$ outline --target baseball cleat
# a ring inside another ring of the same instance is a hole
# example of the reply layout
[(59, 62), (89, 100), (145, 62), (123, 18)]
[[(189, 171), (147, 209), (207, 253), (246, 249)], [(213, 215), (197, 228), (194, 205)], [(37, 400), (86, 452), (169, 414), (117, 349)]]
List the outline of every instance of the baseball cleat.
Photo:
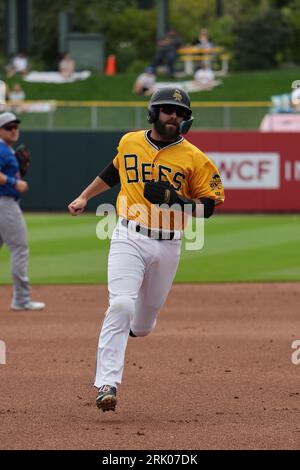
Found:
[(108, 385), (104, 385), (99, 388), (98, 395), (96, 399), (96, 404), (99, 409), (102, 409), (103, 412), (108, 411), (115, 411), (116, 403), (117, 403), (116, 394), (116, 387), (115, 387)]
[(132, 337), (137, 337), (132, 331), (130, 328), (129, 336)]
[(44, 309), (46, 305), (44, 302), (30, 301), (23, 305), (19, 305), (12, 303), (11, 305), (11, 309), (20, 311), (21, 310), (26, 310), (37, 311), (42, 310)]

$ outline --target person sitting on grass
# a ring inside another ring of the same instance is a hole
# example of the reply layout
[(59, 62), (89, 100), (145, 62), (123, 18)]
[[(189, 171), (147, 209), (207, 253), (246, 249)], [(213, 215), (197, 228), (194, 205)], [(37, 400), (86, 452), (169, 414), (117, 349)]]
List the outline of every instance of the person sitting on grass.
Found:
[(27, 75), (28, 73), (28, 68), (29, 68), (27, 55), (26, 55), (25, 51), (21, 51), (13, 57), (10, 63), (6, 66), (6, 70), (7, 78), (10, 78), (16, 74), (18, 74), (22, 76), (23, 77)]
[(13, 86), (12, 90), (10, 91), (8, 95), (9, 101), (13, 102), (17, 102), (24, 101), (25, 99), (25, 93), (19, 83), (15, 83)]
[(69, 53), (64, 53), (59, 63), (59, 71), (63, 77), (63, 78), (67, 79), (71, 77), (75, 71), (75, 62), (74, 60)]
[(211, 70), (210, 65), (204, 62), (201, 68), (200, 67), (196, 69), (196, 71), (194, 75), (194, 84), (200, 88), (201, 89), (206, 89), (208, 90), (212, 88), (215, 84), (215, 76), (213, 71)]
[(299, 86), (292, 91), (291, 96), (291, 105), (294, 112), (300, 112), (300, 86)]
[(140, 95), (149, 96), (153, 93), (156, 80), (156, 78), (154, 70), (152, 67), (147, 67), (144, 71), (144, 72), (139, 75), (136, 80), (133, 87), (133, 93)]

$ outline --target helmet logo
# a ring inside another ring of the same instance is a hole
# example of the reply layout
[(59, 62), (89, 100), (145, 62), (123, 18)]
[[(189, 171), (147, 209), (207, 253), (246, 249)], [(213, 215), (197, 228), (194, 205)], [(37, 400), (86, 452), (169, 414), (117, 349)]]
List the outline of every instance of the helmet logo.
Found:
[(177, 101), (181, 102), (182, 100), (182, 96), (181, 92), (177, 89), (176, 89), (173, 94), (173, 99), (174, 97), (175, 101)]

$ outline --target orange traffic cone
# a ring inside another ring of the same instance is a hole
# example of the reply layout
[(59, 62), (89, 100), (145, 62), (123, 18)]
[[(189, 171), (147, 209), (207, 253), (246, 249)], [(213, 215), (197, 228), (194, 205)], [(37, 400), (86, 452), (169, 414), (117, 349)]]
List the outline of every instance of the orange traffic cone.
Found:
[(110, 76), (111, 76), (115, 75), (116, 71), (116, 59), (115, 55), (109, 55), (107, 59), (105, 70), (105, 75)]

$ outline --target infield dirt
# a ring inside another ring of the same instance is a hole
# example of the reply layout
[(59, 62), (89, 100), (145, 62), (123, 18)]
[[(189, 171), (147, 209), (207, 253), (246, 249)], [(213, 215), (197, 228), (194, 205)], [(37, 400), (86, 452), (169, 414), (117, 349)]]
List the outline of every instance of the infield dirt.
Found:
[(270, 284), (174, 285), (154, 331), (146, 338), (129, 338), (123, 383), (118, 392), (118, 404), (116, 413), (102, 413), (95, 406), (96, 390), (93, 385), (98, 334), (107, 304), (107, 290), (105, 286), (33, 286), (34, 299), (48, 302), (44, 312), (13, 312), (9, 309), (11, 287), (0, 287), (0, 339), (6, 343), (6, 364), (0, 364), (1, 395), (0, 402), (0, 449), (240, 449), (300, 449), (300, 366), (292, 363), (292, 342), (300, 337), (300, 283)]

